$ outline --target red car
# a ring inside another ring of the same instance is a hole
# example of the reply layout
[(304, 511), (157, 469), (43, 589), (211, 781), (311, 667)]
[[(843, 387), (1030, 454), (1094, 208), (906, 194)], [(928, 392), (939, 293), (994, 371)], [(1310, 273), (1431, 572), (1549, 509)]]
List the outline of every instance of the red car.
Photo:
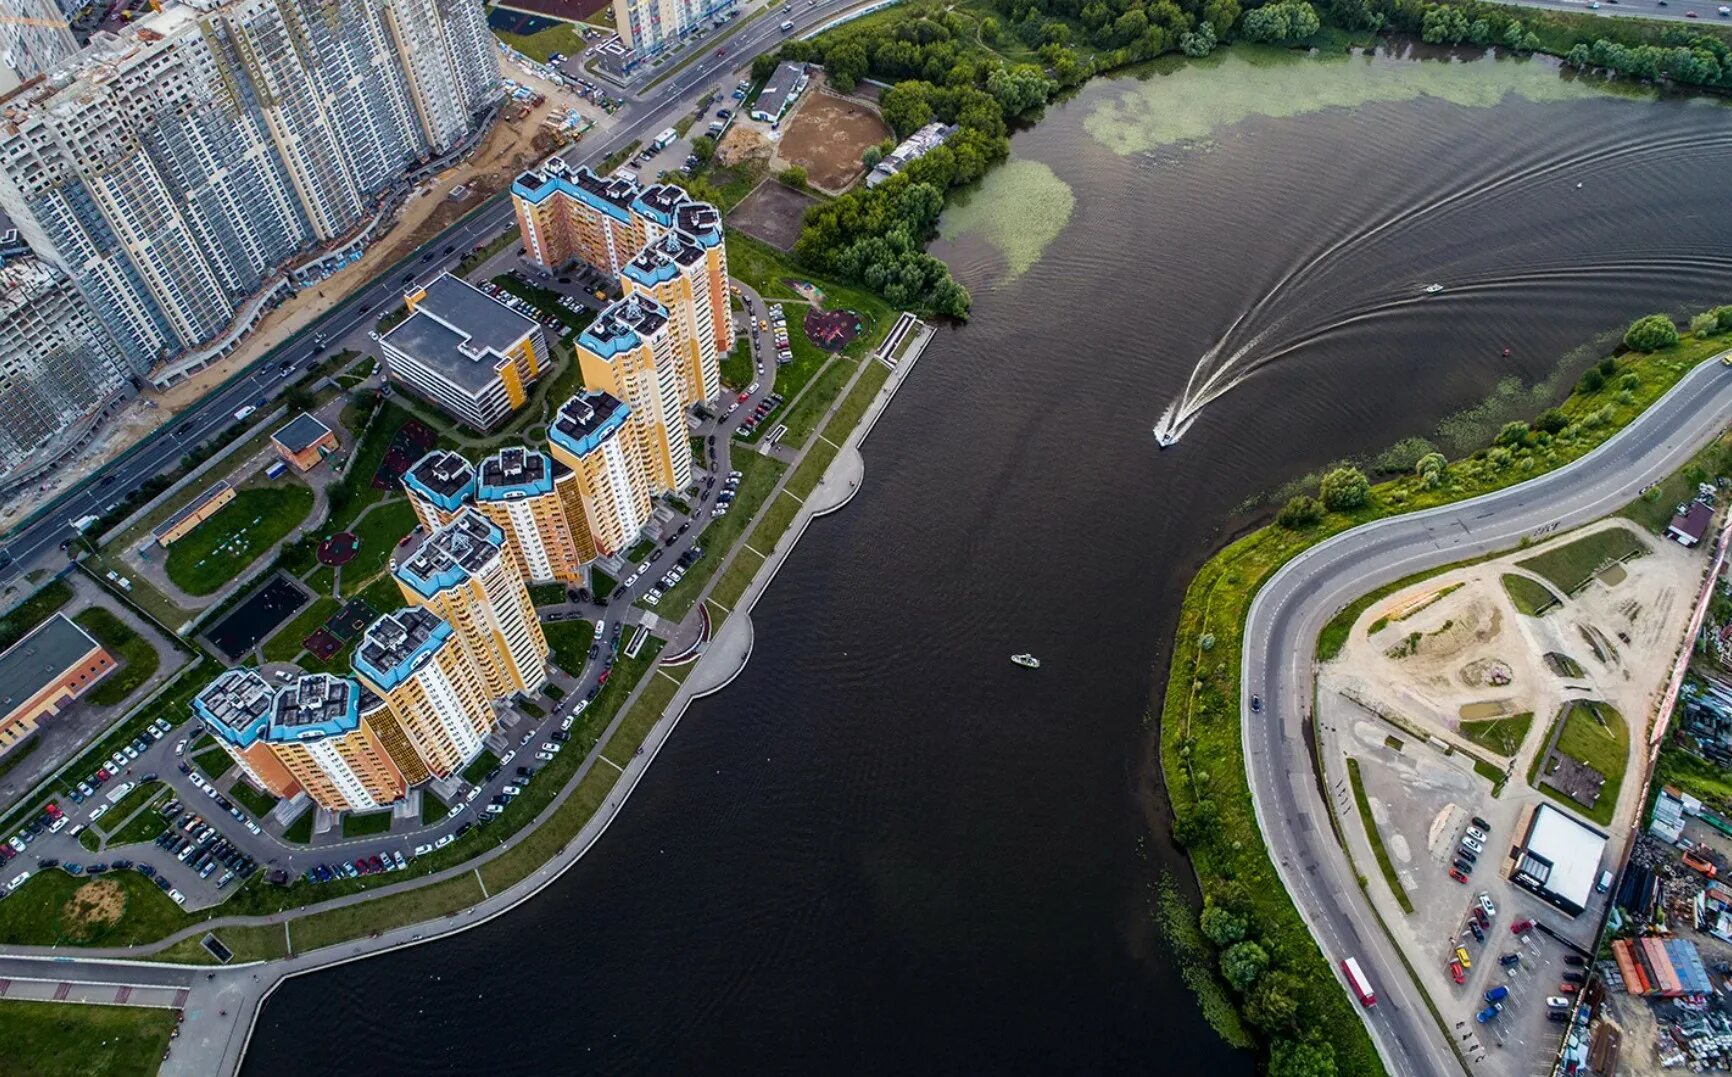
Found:
[(1459, 960), (1450, 962), (1449, 970), (1454, 981), (1457, 985), (1465, 983), (1465, 974)]
[(1449, 876), (1460, 884), (1467, 884), (1469, 881), (1468, 877), (1459, 870), (1452, 867), (1449, 871)]
[(611, 672), (610, 670), (605, 670), (597, 677), (597, 685), (604, 685), (607, 681)]
[(1510, 928), (1512, 934), (1520, 935), (1530, 929), (1534, 926), (1534, 922), (1530, 919), (1522, 919), (1514, 922)]
[(750, 398), (750, 391), (743, 391), (738, 394), (737, 401), (739, 403), (744, 403)]
[(1559, 984), (1559, 990), (1564, 994), (1572, 994), (1576, 993), (1580, 990), (1580, 986), (1576, 984), (1567, 982)]
[(51, 818), (58, 818), (62, 815), (62, 811), (56, 803), (50, 802), (45, 805), (45, 811)]

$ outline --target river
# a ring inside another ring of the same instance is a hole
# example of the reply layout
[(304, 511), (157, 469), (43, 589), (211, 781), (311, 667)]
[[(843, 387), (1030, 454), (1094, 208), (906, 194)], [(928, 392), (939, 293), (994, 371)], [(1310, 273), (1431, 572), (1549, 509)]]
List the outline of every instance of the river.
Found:
[[(515, 913), (454, 939), (287, 982), (265, 1008), (245, 1073), (882, 1072), (1124, 1072), (1250, 1074), (1251, 1058), (1224, 1047), (1203, 1022), (1149, 919), (1150, 885), (1162, 866), (1185, 870), (1165, 838), (1151, 724), (1182, 589), (1245, 500), (1348, 454), (1373, 452), (1480, 401), (1501, 377), (1542, 382), (1565, 354), (1639, 314), (1732, 301), (1732, 128), (1724, 106), (1594, 89), (1542, 60), (1417, 58), (1407, 50), (1322, 59), (1245, 51), (1093, 82), (1013, 140), (1013, 160), (946, 216), (937, 253), (975, 294), (973, 322), (936, 339), (866, 446), (867, 480), (848, 509), (813, 526), (756, 611), (755, 655), (738, 682), (690, 712), (601, 843), (551, 889)], [(1160, 452), (1150, 431), (1165, 414), (1181, 439)], [(1006, 661), (1022, 649), (1042, 657), (1038, 674)]]

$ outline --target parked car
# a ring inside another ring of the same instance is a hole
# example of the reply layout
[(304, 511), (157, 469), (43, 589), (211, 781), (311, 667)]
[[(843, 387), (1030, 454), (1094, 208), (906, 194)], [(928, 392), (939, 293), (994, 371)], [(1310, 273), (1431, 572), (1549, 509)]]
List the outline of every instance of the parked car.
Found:
[(1507, 986), (1503, 985), (1498, 985), (1491, 988), (1484, 993), (1484, 998), (1487, 1003), (1497, 1003), (1508, 997), (1510, 992)]
[(1452, 960), (1449, 965), (1449, 970), (1454, 982), (1459, 985), (1465, 983), (1465, 973), (1460, 961)]

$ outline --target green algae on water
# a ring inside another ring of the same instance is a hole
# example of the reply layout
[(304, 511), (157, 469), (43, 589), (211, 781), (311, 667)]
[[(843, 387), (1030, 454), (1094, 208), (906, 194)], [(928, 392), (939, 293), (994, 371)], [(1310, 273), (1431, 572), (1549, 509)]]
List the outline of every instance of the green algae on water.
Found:
[(939, 221), (942, 236), (947, 239), (977, 233), (1002, 254), (1007, 266), (1006, 280), (1019, 277), (1037, 262), (1048, 245), (1063, 232), (1075, 208), (1075, 198), (1071, 188), (1045, 163), (1027, 159), (1015, 159), (988, 173), (978, 188), (957, 198)]

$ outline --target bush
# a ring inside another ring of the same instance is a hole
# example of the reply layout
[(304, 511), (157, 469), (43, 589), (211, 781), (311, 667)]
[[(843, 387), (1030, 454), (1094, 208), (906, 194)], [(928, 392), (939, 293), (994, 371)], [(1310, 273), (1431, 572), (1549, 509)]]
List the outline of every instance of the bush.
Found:
[(1205, 936), (1217, 946), (1229, 946), (1244, 939), (1247, 929), (1247, 925), (1245, 919), (1218, 905), (1211, 903), (1204, 908), (1200, 918), (1200, 927)]
[(1315, 525), (1323, 519), (1325, 512), (1323, 504), (1315, 498), (1307, 495), (1299, 495), (1289, 500), (1276, 515), (1276, 524), (1289, 530), (1301, 530)]
[(1320, 488), (1322, 502), (1330, 511), (1345, 512), (1364, 506), (1369, 501), (1369, 483), (1367, 478), (1359, 469), (1352, 467), (1341, 467), (1331, 471), (1323, 477)]
[(1716, 318), (1719, 332), (1725, 332), (1732, 331), (1732, 304), (1716, 307), (1712, 312)]
[(779, 173), (777, 177), (779, 181), (786, 186), (796, 189), (804, 189), (807, 183), (807, 170), (801, 165), (792, 165)]
[(1415, 466), (1415, 473), (1423, 479), (1427, 488), (1435, 488), (1441, 485), (1447, 468), (1447, 461), (1443, 454), (1436, 452), (1432, 452), (1421, 458)]
[(1251, 941), (1241, 941), (1227, 948), (1221, 955), (1221, 967), (1224, 978), (1234, 987), (1242, 992), (1247, 991), (1268, 968), (1270, 961), (1267, 951), (1258, 943)]
[(1549, 408), (1534, 419), (1533, 427), (1550, 435), (1556, 435), (1563, 431), (1569, 424), (1569, 418), (1558, 408)]
[(1699, 337), (1703, 337), (1715, 334), (1719, 328), (1718, 318), (1714, 312), (1710, 311), (1698, 314), (1692, 317), (1689, 324), (1689, 329), (1691, 333)]
[(1631, 324), (1623, 338), (1625, 346), (1636, 351), (1651, 352), (1674, 345), (1679, 342), (1679, 333), (1671, 318), (1662, 314), (1655, 314), (1641, 318)]
[(1530, 430), (1527, 423), (1519, 421), (1513, 421), (1505, 424), (1494, 440), (1495, 444), (1503, 446), (1514, 447), (1524, 444)]
[(1605, 377), (1597, 367), (1591, 367), (1583, 373), (1577, 385), (1577, 393), (1584, 395), (1591, 394), (1599, 391), (1605, 384)]
[(1421, 459), (1435, 451), (1435, 446), (1424, 437), (1409, 437), (1398, 442), (1378, 455), (1372, 462), (1373, 469), (1378, 472), (1392, 474), (1405, 473), (1413, 470)]
[(1337, 1072), (1333, 1050), (1327, 1042), (1322, 1040), (1307, 1042), (1281, 1038), (1271, 1045), (1269, 1070), (1269, 1077), (1334, 1077)]

